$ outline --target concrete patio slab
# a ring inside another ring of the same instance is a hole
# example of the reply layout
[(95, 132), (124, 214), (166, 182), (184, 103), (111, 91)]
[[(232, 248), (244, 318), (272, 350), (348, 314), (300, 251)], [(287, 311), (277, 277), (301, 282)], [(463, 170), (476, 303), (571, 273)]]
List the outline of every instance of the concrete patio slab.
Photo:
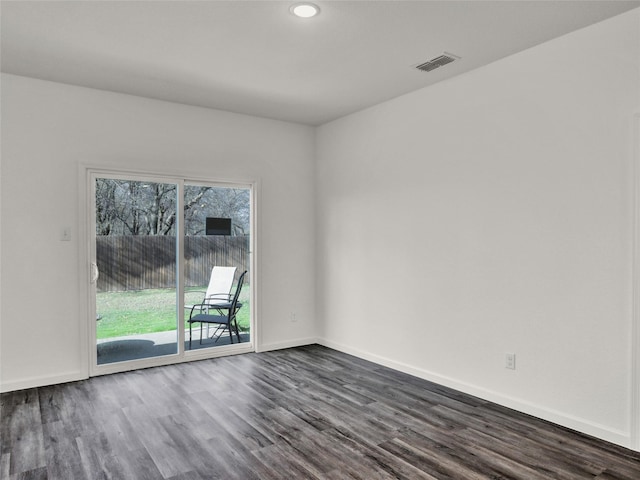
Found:
[[(97, 345), (97, 361), (99, 365), (118, 362), (173, 354), (177, 354), (177, 335), (175, 330), (171, 331), (109, 338), (98, 340)], [(199, 328), (193, 330), (192, 350), (217, 347), (230, 344), (229, 334), (225, 332), (221, 335), (218, 340), (204, 337), (201, 345)], [(249, 342), (250, 338), (249, 333), (241, 333), (241, 343)], [(189, 350), (189, 330), (185, 334), (185, 349)], [(238, 340), (234, 336), (234, 343)]]

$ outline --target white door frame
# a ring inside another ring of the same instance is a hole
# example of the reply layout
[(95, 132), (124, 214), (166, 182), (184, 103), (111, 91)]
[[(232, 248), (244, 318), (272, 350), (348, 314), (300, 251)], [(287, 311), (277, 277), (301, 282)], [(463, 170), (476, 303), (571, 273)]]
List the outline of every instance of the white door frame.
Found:
[(631, 350), (631, 376), (630, 381), (631, 385), (630, 412), (630, 448), (640, 452), (640, 113), (635, 113), (632, 123), (633, 153), (632, 163), (633, 181), (633, 214), (632, 225), (633, 229), (632, 248), (633, 252), (632, 275), (632, 289)]
[[(254, 352), (259, 338), (258, 311), (258, 296), (259, 287), (256, 282), (258, 276), (257, 247), (258, 233), (257, 210), (258, 182), (254, 180), (234, 181), (215, 179), (189, 178), (183, 175), (155, 173), (80, 165), (80, 223), (79, 234), (84, 243), (80, 249), (80, 269), (79, 273), (81, 298), (86, 299), (80, 307), (80, 326), (81, 337), (84, 341), (81, 349), (83, 365), (87, 365), (86, 377), (138, 369), (250, 352)], [(178, 213), (183, 211), (183, 184), (207, 185), (231, 188), (246, 188), (250, 190), (250, 211), (249, 282), (251, 286), (250, 313), (250, 342), (184, 352), (184, 274), (182, 266), (182, 260), (184, 256), (184, 228), (182, 216), (178, 218), (176, 271), (177, 275), (178, 354), (101, 365), (97, 364), (95, 305), (95, 286), (92, 282), (92, 264), (96, 260), (95, 243), (95, 179), (99, 177), (150, 181), (162, 183), (173, 183), (178, 185), (177, 202), (176, 206)]]

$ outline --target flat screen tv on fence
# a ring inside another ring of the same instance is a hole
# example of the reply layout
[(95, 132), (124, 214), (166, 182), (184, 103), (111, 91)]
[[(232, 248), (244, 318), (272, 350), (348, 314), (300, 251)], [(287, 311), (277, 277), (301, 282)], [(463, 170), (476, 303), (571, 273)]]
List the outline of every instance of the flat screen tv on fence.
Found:
[(230, 218), (222, 218), (206, 217), (206, 235), (231, 235), (232, 222)]

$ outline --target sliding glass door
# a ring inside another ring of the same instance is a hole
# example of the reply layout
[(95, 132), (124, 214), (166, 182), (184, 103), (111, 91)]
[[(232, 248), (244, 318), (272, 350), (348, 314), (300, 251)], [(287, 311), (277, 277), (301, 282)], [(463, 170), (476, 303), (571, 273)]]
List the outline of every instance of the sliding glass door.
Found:
[[(218, 347), (235, 343), (250, 343), (251, 308), (250, 301), (250, 261), (251, 190), (246, 187), (228, 187), (200, 184), (184, 184), (185, 237), (184, 241), (185, 323), (185, 350), (192, 350)], [(237, 294), (239, 305), (231, 330), (223, 324), (188, 322), (202, 312), (215, 317), (229, 314), (228, 309), (215, 307), (231, 302), (238, 288), (238, 283), (244, 271), (248, 271)]]
[[(190, 356), (198, 358), (253, 348), (251, 333), (251, 255), (252, 187), (153, 177), (91, 172), (89, 176), (92, 204), (90, 246), (92, 311), (90, 321), (94, 347), (92, 375), (182, 361)], [(237, 300), (232, 310), (230, 303)]]
[(97, 365), (168, 355), (178, 354), (177, 239), (177, 204), (178, 184), (118, 178), (96, 177), (94, 181), (95, 193), (95, 255), (97, 271), (95, 302), (96, 308), (96, 343)]

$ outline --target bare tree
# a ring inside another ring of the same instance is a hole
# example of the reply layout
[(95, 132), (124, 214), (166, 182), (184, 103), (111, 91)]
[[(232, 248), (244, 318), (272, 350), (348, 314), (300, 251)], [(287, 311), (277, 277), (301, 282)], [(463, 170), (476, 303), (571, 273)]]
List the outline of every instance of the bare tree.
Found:
[[(96, 234), (101, 235), (174, 235), (176, 226), (176, 185), (160, 183), (121, 180), (100, 178), (96, 180)], [(185, 234), (190, 235), (200, 235), (204, 233), (206, 218), (211, 217), (231, 218), (235, 235), (242, 235), (248, 232), (249, 224), (249, 190), (243, 189), (186, 185), (184, 191), (184, 204)]]
[(185, 198), (197, 198), (197, 201), (191, 203), (189, 211), (186, 211), (187, 202), (185, 201), (185, 234), (190, 235), (202, 235), (205, 231), (206, 217), (228, 218), (232, 220), (233, 235), (244, 235), (249, 232), (250, 212), (250, 193), (248, 189), (217, 187), (199, 187), (187, 185), (185, 189)]
[(117, 220), (117, 216), (115, 207), (116, 203), (115, 196), (116, 184), (111, 181), (105, 181), (105, 179), (97, 179), (96, 184), (96, 235), (110, 235), (114, 228), (114, 224)]

